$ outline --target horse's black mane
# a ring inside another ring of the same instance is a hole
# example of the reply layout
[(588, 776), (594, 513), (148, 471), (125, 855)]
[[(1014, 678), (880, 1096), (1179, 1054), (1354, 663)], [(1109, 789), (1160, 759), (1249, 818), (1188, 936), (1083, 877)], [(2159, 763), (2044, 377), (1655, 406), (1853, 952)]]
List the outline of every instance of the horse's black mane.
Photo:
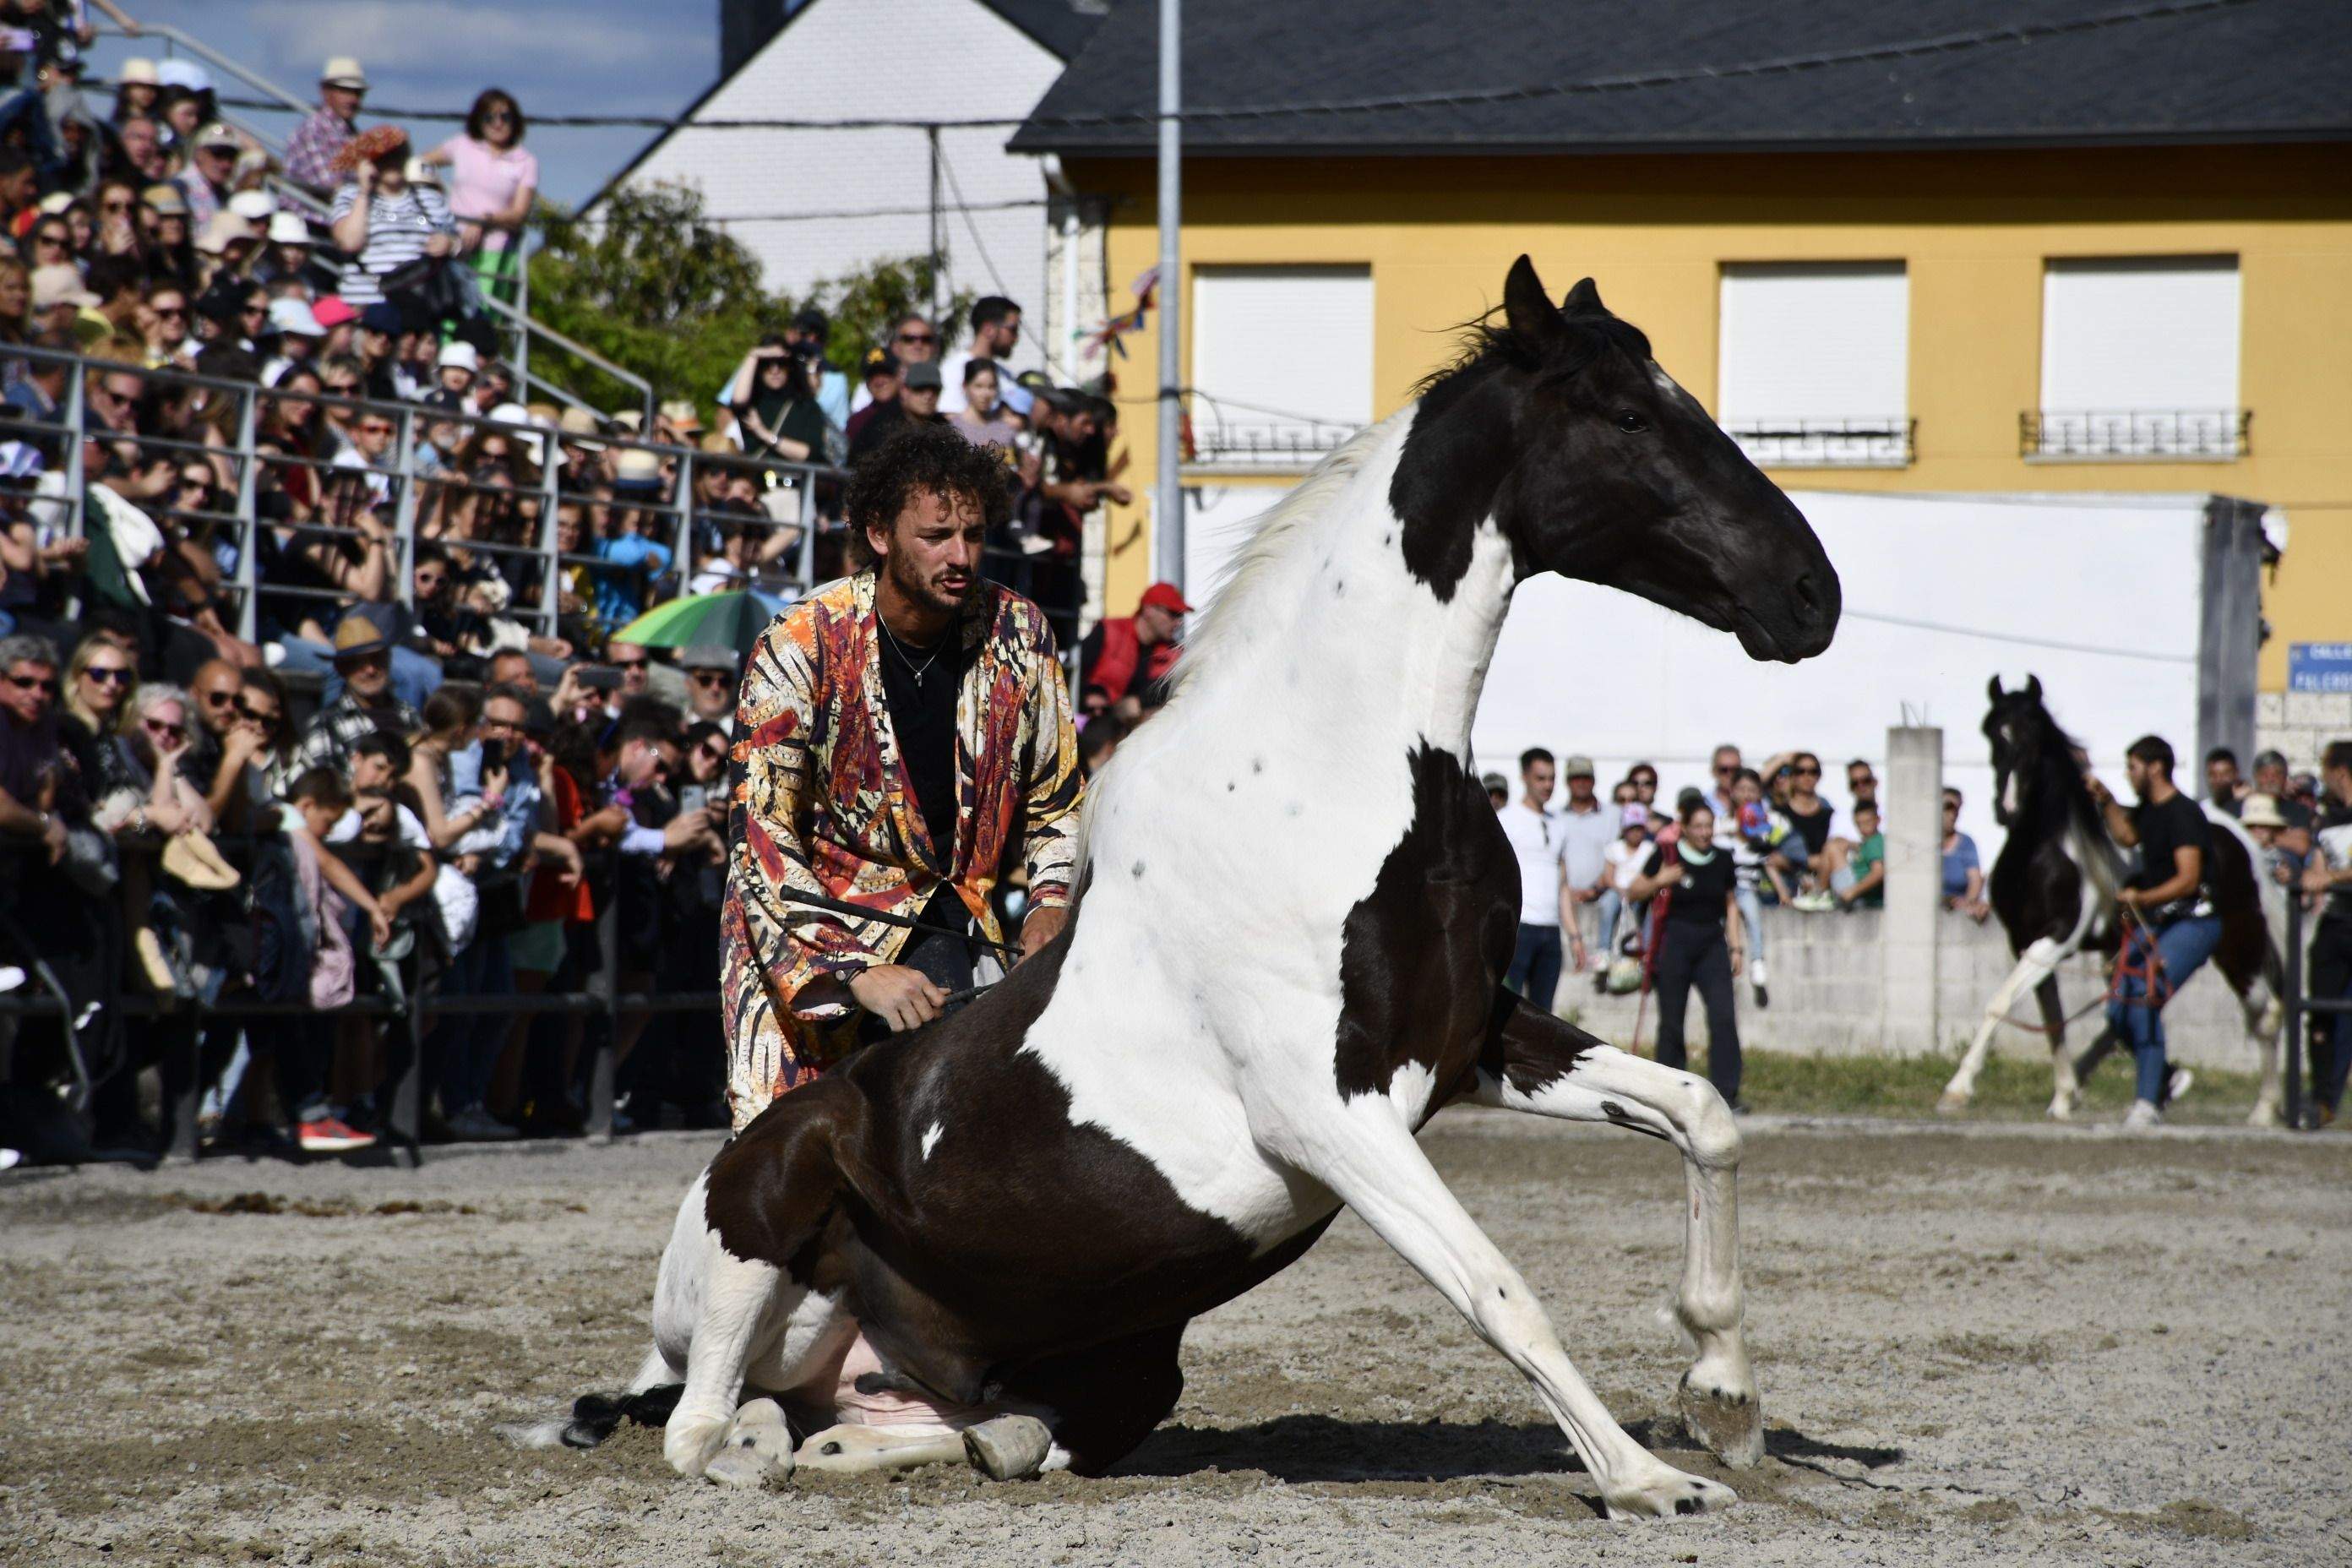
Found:
[[(2021, 812), (2049, 837), (2059, 837), (2069, 825), (2084, 827), (2096, 843), (2106, 836), (2104, 822), (2073, 757), (2079, 745), (2039, 700), (2033, 700), (2028, 711), (2039, 721), (2039, 733), (2031, 744), (2031, 770), (2017, 768)], [(2020, 746), (2014, 762), (2026, 760), (2027, 747)], [(2022, 823), (2010, 824), (2012, 836)]]
[(1460, 335), (1454, 356), (1421, 378), (1410, 391), (1412, 398), (1425, 398), (1458, 377), (1465, 380), (1506, 365), (1572, 376), (1613, 346), (1639, 363), (1653, 357), (1652, 345), (1643, 331), (1604, 310), (1562, 310), (1561, 320), (1571, 331), (1573, 348), (1565, 361), (1539, 353), (1506, 324), (1497, 324), (1499, 304), (1453, 329)]

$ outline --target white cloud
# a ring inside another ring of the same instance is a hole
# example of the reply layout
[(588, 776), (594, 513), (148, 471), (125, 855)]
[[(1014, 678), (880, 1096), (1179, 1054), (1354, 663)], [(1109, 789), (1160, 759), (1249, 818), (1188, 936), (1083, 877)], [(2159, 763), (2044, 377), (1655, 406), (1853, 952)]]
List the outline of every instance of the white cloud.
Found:
[(478, 0), (404, 0), (398, 4), (328, 3), (324, 0), (254, 0), (247, 8), (250, 31), (281, 60), (305, 67), (335, 54), (357, 55), (372, 74), (442, 78), (463, 69), (486, 80), (501, 74), (530, 79), (611, 77), (618, 81), (668, 79), (692, 60), (706, 77), (715, 67), (715, 49), (708, 30), (679, 27), (656, 9), (633, 7), (627, 16), (583, 16), (576, 5), (492, 5)]

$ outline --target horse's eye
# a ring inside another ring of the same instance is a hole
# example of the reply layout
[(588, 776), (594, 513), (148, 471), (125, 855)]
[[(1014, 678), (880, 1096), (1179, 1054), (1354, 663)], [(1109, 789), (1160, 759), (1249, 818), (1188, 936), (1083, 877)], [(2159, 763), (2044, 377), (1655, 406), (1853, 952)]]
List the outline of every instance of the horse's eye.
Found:
[(1651, 428), (1648, 420), (1641, 414), (1629, 408), (1619, 411), (1615, 417), (1615, 426), (1622, 431), (1628, 433), (1639, 433)]

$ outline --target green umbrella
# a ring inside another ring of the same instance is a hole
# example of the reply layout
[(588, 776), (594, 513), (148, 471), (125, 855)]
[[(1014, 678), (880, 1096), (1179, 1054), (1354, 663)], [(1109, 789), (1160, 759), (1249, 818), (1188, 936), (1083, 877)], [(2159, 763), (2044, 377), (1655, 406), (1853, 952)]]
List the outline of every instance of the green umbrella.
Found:
[(722, 647), (747, 657), (771, 623), (788, 607), (785, 601), (759, 589), (686, 596), (656, 605), (611, 636), (610, 640), (648, 647), (687, 647), (707, 646)]

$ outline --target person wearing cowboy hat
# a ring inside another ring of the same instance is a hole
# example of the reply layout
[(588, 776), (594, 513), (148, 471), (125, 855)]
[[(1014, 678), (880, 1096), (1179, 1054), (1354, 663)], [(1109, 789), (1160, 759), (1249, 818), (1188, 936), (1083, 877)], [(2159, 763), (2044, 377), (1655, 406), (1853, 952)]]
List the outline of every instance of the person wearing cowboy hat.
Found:
[(320, 79), (320, 108), (302, 121), (287, 142), (286, 172), (289, 179), (322, 196), (340, 181), (333, 161), (356, 132), (355, 121), (369, 86), (359, 60), (351, 57), (333, 57), (325, 61)]
[(312, 767), (326, 767), (346, 774), (352, 749), (362, 737), (382, 729), (406, 737), (423, 727), (417, 711), (394, 693), (392, 682), (392, 640), (382, 624), (368, 613), (372, 606), (360, 606), (348, 613), (334, 629), (331, 668), (342, 684), (341, 692), (320, 710), (299, 741), (284, 773), (293, 778)]
[(187, 202), (193, 225), (201, 229), (226, 208), (233, 194), (236, 164), (242, 144), (236, 132), (225, 123), (215, 121), (200, 127), (190, 139), (188, 164), (174, 181)]
[(685, 398), (663, 403), (658, 408), (656, 426), (656, 439), (660, 442), (681, 446), (695, 446), (705, 429), (693, 404)]

